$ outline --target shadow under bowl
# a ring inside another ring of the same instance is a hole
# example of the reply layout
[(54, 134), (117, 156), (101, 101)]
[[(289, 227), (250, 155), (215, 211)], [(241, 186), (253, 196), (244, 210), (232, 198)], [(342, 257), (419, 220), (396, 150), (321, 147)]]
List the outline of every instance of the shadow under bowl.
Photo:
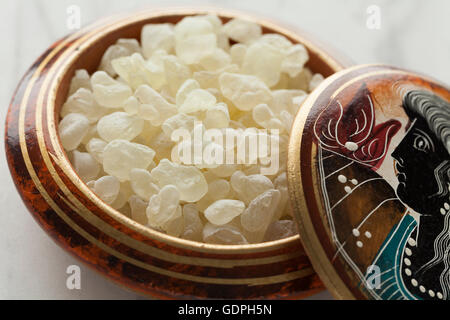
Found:
[(225, 298), (238, 299), (261, 298), (286, 298), (290, 299), (306, 297), (323, 289), (322, 283), (314, 272), (297, 235), (286, 239), (258, 244), (229, 246), (199, 243), (169, 236), (139, 224), (104, 203), (80, 179), (71, 165), (61, 145), (57, 132), (60, 109), (67, 97), (71, 79), (76, 69), (85, 69), (92, 73), (97, 69), (102, 56), (106, 49), (120, 38), (140, 38), (141, 27), (149, 23), (176, 23), (188, 15), (211, 13), (216, 14), (225, 22), (235, 17), (253, 20), (262, 25), (264, 33), (278, 33), (285, 36), (294, 43), (303, 43), (309, 52), (310, 59), (307, 65), (312, 71), (328, 76), (342, 69), (342, 65), (308, 39), (273, 23), (234, 12), (228, 13), (221, 10), (155, 10), (105, 19), (55, 42), (29, 69), (18, 86), (11, 102), (7, 118), (5, 139), (7, 157), (11, 174), (24, 202), (35, 219), (48, 234), (63, 248), (104, 276), (127, 288), (152, 297), (167, 298)]

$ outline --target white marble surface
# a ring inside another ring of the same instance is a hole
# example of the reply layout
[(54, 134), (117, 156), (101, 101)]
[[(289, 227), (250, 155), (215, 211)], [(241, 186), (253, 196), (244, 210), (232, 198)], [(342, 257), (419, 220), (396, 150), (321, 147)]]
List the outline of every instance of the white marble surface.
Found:
[[(330, 44), (352, 59), (356, 63), (386, 63), (422, 72), (450, 84), (450, 21), (447, 16), (450, 11), (450, 1), (446, 0), (247, 0), (174, 1), (163, 0), (0, 0), (0, 39), (4, 42), (0, 47), (1, 78), (0, 95), (0, 115), (3, 124), (10, 98), (19, 79), (31, 64), (53, 41), (66, 34), (67, 7), (74, 4), (80, 6), (83, 25), (109, 14), (135, 10), (148, 6), (174, 6), (211, 5), (242, 10), (295, 26), (315, 35), (322, 41)], [(0, 206), (2, 210), (0, 214), (0, 299), (140, 299), (137, 295), (120, 288), (82, 266), (81, 290), (67, 290), (66, 285), (66, 267), (78, 262), (53, 243), (40, 229), (27, 212), (14, 187), (8, 171), (2, 146), (0, 158)], [(378, 5), (381, 10), (381, 29), (372, 31), (366, 27), (367, 9), (370, 5)], [(327, 291), (313, 297), (319, 299), (330, 299), (331, 295)]]

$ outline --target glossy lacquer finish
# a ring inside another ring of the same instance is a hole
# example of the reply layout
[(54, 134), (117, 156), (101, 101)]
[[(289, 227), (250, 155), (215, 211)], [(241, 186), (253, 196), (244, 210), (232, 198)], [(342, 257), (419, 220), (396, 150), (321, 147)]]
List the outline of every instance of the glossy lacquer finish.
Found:
[(422, 75), (392, 67), (380, 65), (355, 66), (335, 74), (323, 82), (306, 100), (295, 121), (291, 135), (288, 160), (288, 170), (290, 189), (301, 238), (315, 269), (328, 288), (337, 298), (398, 300), (449, 299), (448, 274), (448, 229), (450, 218), (450, 91), (445, 85)]
[[(78, 177), (71, 166), (61, 145), (57, 133), (58, 112), (67, 95), (70, 80), (76, 69), (83, 68), (92, 73), (97, 67), (103, 52), (119, 38), (139, 38), (141, 28), (145, 23), (177, 22), (186, 15), (205, 12), (179, 11), (142, 12), (128, 17), (117, 17), (100, 22), (56, 42), (38, 59), (21, 80), (12, 100), (7, 118), (6, 129), (6, 152), (11, 173), (22, 199), (37, 222), (59, 245), (101, 274), (124, 286), (146, 295), (163, 298), (301, 298), (323, 289), (322, 283), (314, 272), (297, 236), (282, 240), (257, 245), (227, 246), (201, 244), (171, 237), (152, 230), (133, 221), (102, 202)], [(266, 22), (260, 21), (266, 31), (283, 33), (293, 41), (305, 43), (311, 55), (310, 68), (327, 76), (341, 69), (341, 65), (306, 40), (293, 33)], [(225, 21), (236, 15), (221, 12), (221, 17)]]

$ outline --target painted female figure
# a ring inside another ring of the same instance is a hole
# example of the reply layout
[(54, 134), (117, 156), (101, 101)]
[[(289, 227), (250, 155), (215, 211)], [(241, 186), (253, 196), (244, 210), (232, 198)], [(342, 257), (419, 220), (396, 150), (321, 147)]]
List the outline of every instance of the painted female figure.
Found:
[[(397, 251), (395, 265), (400, 268), (394, 268), (385, 274), (381, 279), (387, 279), (382, 291), (378, 292), (381, 298), (387, 299), (395, 292), (399, 296), (410, 299), (450, 299), (450, 104), (428, 91), (414, 90), (408, 92), (403, 99), (403, 107), (410, 120), (406, 134), (392, 154), (395, 161), (395, 166), (398, 182), (396, 193), (400, 201), (406, 206), (418, 214), (418, 218), (414, 219), (411, 215), (405, 215), (386, 241), (384, 249), (375, 263), (381, 265), (386, 262), (387, 257)], [(386, 286), (391, 281), (391, 287)]]
[[(383, 97), (386, 91), (372, 91), (363, 83), (349, 100), (343, 101), (338, 98), (330, 103), (319, 115), (313, 128), (318, 146), (318, 167), (324, 204), (336, 250), (334, 259), (343, 259), (354, 271), (355, 280), (361, 290), (374, 299), (450, 299), (450, 104), (428, 90), (410, 90), (398, 100), (399, 107), (392, 107), (392, 99), (384, 103), (376, 100)], [(369, 280), (372, 270), (378, 270), (378, 281), (372, 285)], [(385, 115), (382, 110), (385, 106), (389, 108), (387, 112), (397, 112), (395, 117)]]

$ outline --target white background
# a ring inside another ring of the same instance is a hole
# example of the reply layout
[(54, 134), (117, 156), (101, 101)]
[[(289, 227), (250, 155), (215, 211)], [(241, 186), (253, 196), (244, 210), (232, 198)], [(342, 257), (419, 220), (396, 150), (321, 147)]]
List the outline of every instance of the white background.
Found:
[[(355, 64), (372, 63), (385, 63), (422, 72), (450, 85), (450, 1), (445, 0), (240, 0), (192, 1), (148, 0), (0, 0), (0, 63), (1, 68), (0, 75), (0, 118), (3, 124), (12, 93), (20, 78), (37, 57), (52, 43), (69, 32), (66, 27), (67, 7), (74, 4), (81, 8), (82, 26), (108, 14), (132, 11), (147, 7), (210, 5), (241, 10), (300, 28), (314, 35), (323, 42), (332, 46), (351, 59)], [(67, 290), (66, 285), (66, 269), (70, 264), (79, 264), (49, 239), (28, 214), (14, 187), (8, 171), (2, 146), (0, 154), (0, 299), (140, 299), (138, 295), (120, 288), (82, 266), (81, 290)], [(365, 25), (368, 17), (366, 10), (371, 5), (378, 5), (381, 10), (381, 30), (371, 30)], [(313, 298), (327, 299), (332, 297), (326, 291)]]

